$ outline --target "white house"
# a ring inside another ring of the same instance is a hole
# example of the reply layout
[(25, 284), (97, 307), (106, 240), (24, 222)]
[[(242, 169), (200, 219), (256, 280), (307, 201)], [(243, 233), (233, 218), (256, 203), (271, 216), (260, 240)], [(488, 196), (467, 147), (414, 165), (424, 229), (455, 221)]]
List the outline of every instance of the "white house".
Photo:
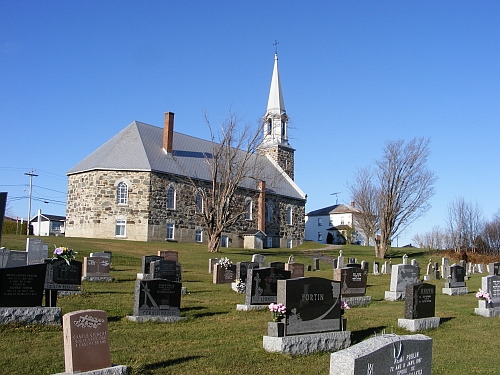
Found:
[(353, 225), (355, 215), (362, 212), (352, 205), (336, 204), (306, 213), (305, 236), (306, 240), (329, 244), (342, 244), (346, 243), (346, 237), (351, 236), (353, 244), (366, 245), (366, 239), (364, 233)]
[(38, 215), (33, 217), (30, 221), (30, 226), (32, 227), (32, 231), (33, 235), (38, 236), (65, 236), (65, 223), (66, 217), (62, 216), (43, 214), (39, 210)]

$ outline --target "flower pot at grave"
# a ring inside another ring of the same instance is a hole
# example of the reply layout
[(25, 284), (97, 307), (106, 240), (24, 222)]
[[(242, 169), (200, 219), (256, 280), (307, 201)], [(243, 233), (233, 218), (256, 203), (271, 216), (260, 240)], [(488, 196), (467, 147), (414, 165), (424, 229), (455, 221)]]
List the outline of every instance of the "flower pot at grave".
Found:
[(285, 327), (284, 322), (268, 322), (268, 336), (273, 337), (284, 337), (284, 333)]

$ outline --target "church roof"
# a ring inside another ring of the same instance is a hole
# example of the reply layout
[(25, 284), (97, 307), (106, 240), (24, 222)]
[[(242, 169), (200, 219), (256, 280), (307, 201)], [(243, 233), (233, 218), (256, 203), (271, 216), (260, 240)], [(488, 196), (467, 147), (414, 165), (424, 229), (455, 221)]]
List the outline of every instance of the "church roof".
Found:
[(343, 204), (337, 204), (312, 211), (306, 214), (306, 216), (326, 216), (332, 214), (353, 213), (353, 214), (362, 212), (360, 210), (354, 207)]
[(279, 76), (278, 65), (278, 57), (275, 53), (274, 62), (274, 66), (269, 95), (267, 109), (267, 113), (271, 113), (280, 115), (286, 112), (285, 109), (284, 102), (280, 80)]
[[(163, 128), (150, 125), (140, 122), (134, 121), (67, 172), (68, 175), (95, 170), (110, 170), (147, 171), (184, 176), (188, 175), (192, 178), (209, 181), (211, 180), (206, 163), (206, 157), (211, 155), (213, 144), (209, 141), (176, 132), (173, 133), (173, 149), (171, 154), (166, 152), (163, 148)], [(295, 182), (287, 175), (271, 157), (255, 154), (251, 157), (258, 158), (262, 166), (258, 178), (266, 181), (268, 192), (293, 198), (305, 200), (305, 195)], [(242, 187), (257, 190), (255, 179), (248, 179), (243, 182)]]

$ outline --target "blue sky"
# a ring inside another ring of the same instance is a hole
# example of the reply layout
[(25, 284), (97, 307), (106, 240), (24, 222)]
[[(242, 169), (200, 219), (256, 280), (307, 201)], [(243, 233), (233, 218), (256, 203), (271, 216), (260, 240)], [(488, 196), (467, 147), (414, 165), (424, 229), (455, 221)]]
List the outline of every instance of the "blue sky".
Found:
[(163, 127), (163, 112), (175, 112), (175, 131), (208, 139), (209, 135), (202, 111), (207, 111), (213, 125), (226, 118), (230, 108), (247, 122), (255, 125), (265, 112), (273, 65), (274, 41), (278, 40), (279, 67), (286, 110), (291, 119), (290, 142), (295, 149), (295, 180), (308, 196), (307, 212), (335, 203), (337, 191), (339, 203), (350, 203), (348, 187), (356, 168), (373, 164), (381, 156), (385, 141), (418, 137), (431, 137), (429, 166), (439, 178), (430, 211), (397, 240), (399, 245), (408, 244), (414, 234), (430, 230), (433, 225), (445, 225), (448, 204), (458, 196), (480, 205), (487, 220), (500, 209), (500, 176), (495, 167), (500, 159), (500, 1), (319, 1), (315, 2), (281, 1), (46, 1), (0, 0), (0, 112), (2, 119), (0, 169), (0, 191), (7, 191), (10, 214), (27, 217), (28, 206), (27, 189), (29, 169), (35, 169), (33, 197), (32, 215), (39, 209), (46, 213), (64, 215), (67, 184), (65, 172), (134, 120)]

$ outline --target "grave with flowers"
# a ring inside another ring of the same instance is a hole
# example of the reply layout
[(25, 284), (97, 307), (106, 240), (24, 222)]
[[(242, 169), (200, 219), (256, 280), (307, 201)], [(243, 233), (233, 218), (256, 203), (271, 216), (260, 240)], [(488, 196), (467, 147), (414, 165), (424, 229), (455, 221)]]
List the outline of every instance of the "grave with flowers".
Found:
[(263, 337), (263, 348), (269, 352), (277, 352), (285, 354), (300, 355), (308, 354), (319, 351), (328, 351), (332, 352), (346, 348), (351, 344), (351, 332), (346, 330), (346, 319), (342, 317), (344, 310), (350, 308), (341, 299), (340, 291), (341, 287), (340, 282), (316, 277), (305, 277), (293, 279), (278, 280), (278, 287), (277, 302), (269, 306), (273, 321), (268, 323), (268, 335)]
[(214, 266), (213, 271), (213, 283), (216, 284), (233, 283), (236, 279), (236, 266), (226, 257), (220, 259)]
[(475, 314), (480, 315), (486, 317), (494, 317), (500, 315), (500, 276), (494, 275), (490, 275), (482, 278), (482, 288), (477, 292), (476, 296), (479, 300), (479, 304), (478, 308), (475, 308)]

